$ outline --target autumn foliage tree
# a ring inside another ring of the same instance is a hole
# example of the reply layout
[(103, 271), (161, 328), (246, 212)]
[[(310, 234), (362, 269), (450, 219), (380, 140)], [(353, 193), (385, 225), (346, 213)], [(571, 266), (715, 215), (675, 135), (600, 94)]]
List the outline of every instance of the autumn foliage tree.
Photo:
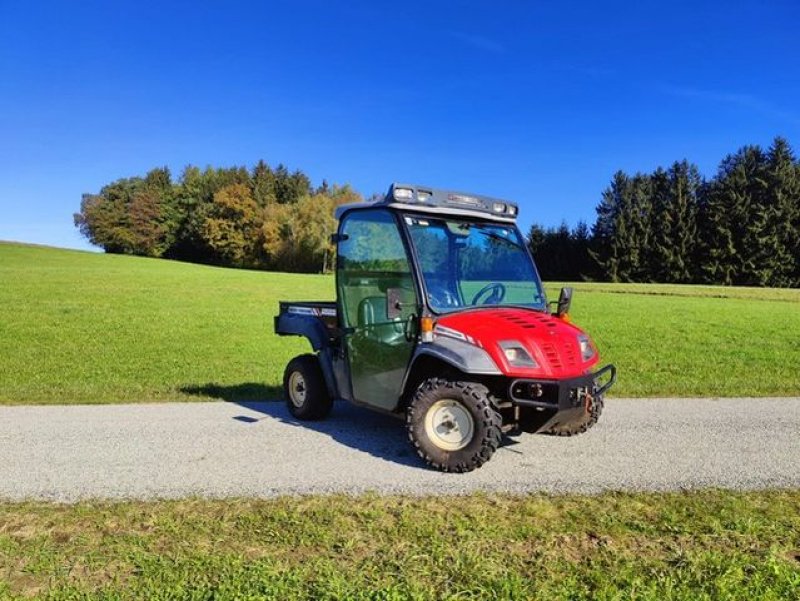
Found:
[(235, 267), (311, 272), (323, 271), (332, 267), (334, 250), (330, 244), (330, 235), (336, 228), (333, 211), (340, 204), (362, 199), (350, 186), (323, 185), (313, 190), (308, 177), (300, 171), (291, 172), (283, 164), (273, 169), (262, 160), (250, 170), (240, 167), (202, 170), (193, 166), (187, 166), (175, 183), (166, 168), (154, 169), (144, 177), (124, 178), (103, 187), (98, 194), (84, 194), (80, 212), (75, 215), (75, 224), (89, 240), (109, 252), (168, 258)]
[(264, 218), (264, 212), (260, 210), (253, 196), (251, 188), (241, 183), (235, 183), (224, 186), (213, 194), (212, 200), (205, 213), (201, 228), (201, 236), (215, 262), (236, 267), (258, 267), (260, 263), (259, 242), (260, 231)]
[(307, 272), (326, 271), (332, 268), (335, 249), (330, 240), (330, 234), (336, 230), (334, 211), (337, 206), (350, 202), (357, 202), (362, 198), (348, 186), (339, 187), (328, 190), (319, 189), (314, 195), (304, 197), (294, 204), (276, 204), (268, 207), (262, 228), (263, 249), (269, 265), (275, 267), (280, 266), (288, 271)]
[(179, 218), (174, 202), (173, 187), (169, 170), (165, 168), (151, 170), (144, 178), (134, 177), (119, 180), (102, 188), (99, 194), (83, 194), (80, 213), (75, 215), (75, 222), (80, 230), (92, 243), (102, 247), (108, 252), (132, 254), (156, 257), (161, 256), (173, 242)]

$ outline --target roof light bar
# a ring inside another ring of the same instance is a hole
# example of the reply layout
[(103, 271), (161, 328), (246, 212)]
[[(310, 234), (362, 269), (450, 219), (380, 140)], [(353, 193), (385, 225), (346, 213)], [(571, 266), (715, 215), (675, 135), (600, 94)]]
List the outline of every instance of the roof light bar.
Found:
[(518, 208), (516, 204), (501, 200), (484, 196), (437, 189), (405, 183), (394, 183), (382, 202), (388, 204), (394, 203), (405, 204), (410, 204), (427, 207), (426, 210), (443, 210), (449, 207), (472, 213), (490, 214), (494, 219), (509, 220), (516, 220), (518, 213)]
[(448, 194), (447, 198), (449, 202), (457, 204), (462, 204), (474, 206), (480, 206), (480, 200), (474, 197), (458, 194)]
[(414, 196), (414, 190), (409, 188), (395, 187), (393, 191), (393, 195), (395, 199), (399, 201), (404, 200), (412, 200)]

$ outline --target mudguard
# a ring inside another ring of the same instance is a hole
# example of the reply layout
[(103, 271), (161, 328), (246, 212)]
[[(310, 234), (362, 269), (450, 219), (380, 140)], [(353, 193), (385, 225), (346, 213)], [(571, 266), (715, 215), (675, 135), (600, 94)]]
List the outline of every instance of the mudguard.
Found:
[(488, 353), (484, 350), (474, 345), (452, 338), (438, 336), (434, 342), (417, 344), (409, 364), (403, 384), (405, 389), (409, 374), (413, 373), (415, 365), (420, 357), (429, 356), (440, 360), (467, 374), (486, 375), (502, 375), (502, 373)]
[(274, 326), (275, 332), (279, 335), (293, 335), (305, 337), (309, 340), (313, 350), (317, 352), (320, 364), (329, 394), (335, 399), (340, 397), (333, 370), (333, 353), (330, 332), (321, 320), (317, 316), (291, 313), (282, 313), (275, 317)]
[(438, 336), (434, 342), (419, 344), (416, 348), (412, 361), (412, 365), (419, 355), (430, 355), (452, 365), (464, 373), (483, 375), (502, 375), (502, 373), (488, 353), (484, 350), (472, 344), (452, 338), (442, 336)]

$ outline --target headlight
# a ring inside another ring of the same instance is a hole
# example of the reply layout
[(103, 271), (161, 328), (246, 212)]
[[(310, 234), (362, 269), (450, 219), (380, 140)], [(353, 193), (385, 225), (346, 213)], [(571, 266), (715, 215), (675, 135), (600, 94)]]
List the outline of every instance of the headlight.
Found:
[(510, 365), (517, 367), (523, 367), (532, 368), (539, 367), (537, 363), (523, 346), (520, 342), (514, 340), (498, 341), (499, 345), (503, 351), (506, 359)]
[(582, 334), (578, 335), (578, 339), (580, 347), (582, 359), (585, 362), (591, 359), (595, 356), (595, 350), (588, 336)]

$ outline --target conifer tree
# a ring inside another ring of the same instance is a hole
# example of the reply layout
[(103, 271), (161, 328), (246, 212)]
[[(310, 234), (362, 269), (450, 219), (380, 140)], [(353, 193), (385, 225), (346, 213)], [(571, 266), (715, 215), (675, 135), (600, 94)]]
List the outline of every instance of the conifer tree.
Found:
[(573, 281), (591, 279), (593, 275), (592, 262), (589, 254), (590, 242), (590, 231), (587, 224), (581, 219), (571, 233), (572, 251), (572, 268), (568, 280)]
[(764, 238), (769, 242), (759, 248), (755, 258), (762, 272), (761, 284), (782, 287), (800, 285), (797, 276), (800, 253), (798, 225), (800, 224), (800, 170), (789, 144), (785, 139), (778, 137), (773, 142), (766, 155), (766, 188), (761, 211), (764, 211), (765, 224)]
[(651, 176), (652, 204), (650, 241), (646, 252), (647, 260), (648, 281), (672, 283), (689, 283), (693, 278), (693, 262), (696, 255), (698, 195), (702, 182), (698, 169), (684, 160), (673, 164), (668, 171), (659, 168)]
[(592, 253), (605, 277), (614, 282), (623, 282), (646, 281), (647, 275), (646, 251), (650, 238), (651, 188), (649, 177), (642, 174), (637, 174), (630, 178), (619, 171), (615, 176), (610, 187), (604, 192), (602, 201), (598, 208), (598, 221), (594, 228), (595, 247)]
[(592, 230), (592, 241), (590, 253), (597, 265), (601, 278), (614, 282), (620, 281), (619, 274), (619, 265), (618, 248), (615, 242), (617, 235), (617, 222), (622, 202), (621, 198), (629, 184), (628, 176), (621, 171), (614, 174), (611, 184), (602, 194), (601, 201), (596, 208), (597, 217)]
[(545, 230), (539, 223), (535, 223), (530, 226), (527, 238), (528, 247), (531, 253), (535, 258), (542, 248), (545, 241)]
[(759, 197), (762, 193), (764, 158), (761, 149), (755, 146), (748, 146), (725, 158), (721, 164), (717, 174), (710, 184), (701, 209), (703, 254), (701, 254), (705, 281), (724, 285), (743, 284), (754, 284), (753, 277), (756, 270), (754, 244), (758, 244), (760, 233), (763, 229), (763, 215), (758, 215)]

